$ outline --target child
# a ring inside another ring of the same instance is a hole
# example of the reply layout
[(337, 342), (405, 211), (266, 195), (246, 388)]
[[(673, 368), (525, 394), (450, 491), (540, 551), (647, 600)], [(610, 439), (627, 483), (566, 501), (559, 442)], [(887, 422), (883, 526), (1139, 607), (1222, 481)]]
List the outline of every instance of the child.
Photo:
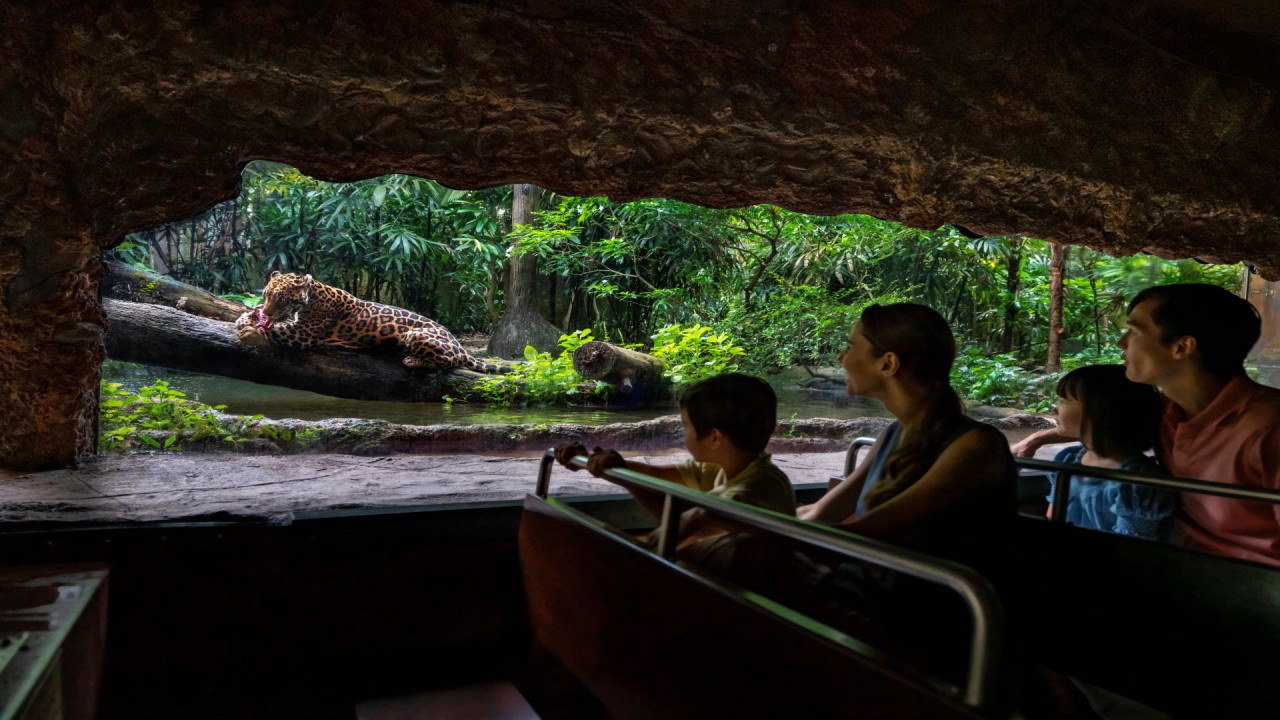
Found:
[[(759, 378), (737, 373), (726, 373), (695, 383), (683, 392), (679, 400), (686, 445), (692, 459), (673, 465), (655, 465), (625, 460), (615, 451), (596, 448), (589, 457), (587, 470), (601, 478), (609, 468), (625, 468), (725, 498), (790, 515), (795, 515), (796, 503), (791, 483), (785, 474), (771, 462), (769, 453), (764, 450), (775, 428), (777, 400), (772, 388)], [(704, 512), (696, 507), (681, 516), (681, 547), (724, 533), (721, 529), (710, 527)], [(656, 516), (661, 514), (664, 495), (615, 481), (627, 488), (640, 504)], [(569, 462), (572, 457), (587, 454), (585, 448), (576, 442), (556, 447), (555, 458), (571, 471), (580, 469)]]
[[(1055, 462), (1111, 468), (1151, 475), (1163, 475), (1155, 461), (1143, 454), (1157, 443), (1162, 407), (1159, 394), (1153, 387), (1128, 380), (1124, 365), (1097, 365), (1074, 370), (1063, 377), (1057, 384), (1059, 435), (1080, 440), (1081, 444), (1063, 449), (1054, 458)], [(1164, 538), (1178, 504), (1178, 494), (1167, 490), (1073, 475), (1071, 482), (1065, 521), (1081, 527), (1154, 540)], [(1050, 480), (1056, 488), (1057, 474)], [(1052, 489), (1047, 499), (1053, 503)]]

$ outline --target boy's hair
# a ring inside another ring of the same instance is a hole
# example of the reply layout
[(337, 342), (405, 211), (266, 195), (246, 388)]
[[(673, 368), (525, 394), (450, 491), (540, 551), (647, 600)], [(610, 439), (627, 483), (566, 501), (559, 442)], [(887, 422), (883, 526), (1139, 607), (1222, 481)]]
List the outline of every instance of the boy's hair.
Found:
[(697, 436), (701, 438), (714, 429), (719, 429), (739, 451), (756, 454), (764, 450), (777, 424), (777, 398), (772, 388), (763, 379), (739, 373), (725, 373), (697, 382), (684, 390), (679, 399), (679, 405), (687, 414)]
[(1199, 283), (1155, 286), (1144, 289), (1135, 296), (1128, 306), (1129, 313), (1144, 300), (1158, 300), (1151, 317), (1161, 332), (1161, 342), (1167, 345), (1183, 337), (1190, 336), (1196, 338), (1196, 346), (1206, 370), (1217, 378), (1228, 380), (1244, 372), (1244, 360), (1261, 335), (1261, 319), (1257, 309), (1246, 300), (1218, 286)]
[(1081, 438), (1091, 450), (1100, 456), (1121, 461), (1140, 454), (1157, 445), (1160, 422), (1163, 410), (1160, 394), (1154, 386), (1128, 381), (1124, 365), (1095, 365), (1080, 368), (1067, 373), (1058, 381), (1057, 392), (1059, 397), (1080, 402), (1082, 406)]

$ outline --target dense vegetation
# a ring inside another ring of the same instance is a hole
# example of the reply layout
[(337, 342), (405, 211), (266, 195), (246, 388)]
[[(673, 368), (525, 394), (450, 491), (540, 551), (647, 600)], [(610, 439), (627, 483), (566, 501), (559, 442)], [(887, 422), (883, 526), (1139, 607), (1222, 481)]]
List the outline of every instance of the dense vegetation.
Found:
[[(681, 383), (733, 366), (764, 373), (789, 365), (832, 366), (852, 323), (867, 304), (912, 300), (929, 304), (950, 320), (962, 347), (954, 382), (963, 393), (980, 402), (1045, 408), (1051, 306), (1051, 245), (1022, 237), (979, 237), (950, 226), (924, 231), (862, 215), (808, 216), (768, 205), (718, 211), (660, 198), (619, 204), (604, 198), (565, 197), (544, 191), (534, 224), (510, 228), (511, 186), (471, 192), (451, 190), (422, 178), (394, 175), (344, 185), (317, 181), (286, 166), (255, 162), (245, 170), (241, 195), (191, 219), (130, 236), (117, 252), (125, 259), (219, 293), (251, 300), (272, 270), (305, 272), (366, 299), (399, 305), (433, 317), (457, 333), (490, 331), (502, 317), (508, 257), (529, 253), (539, 258), (538, 296), (543, 315), (565, 331), (567, 345), (583, 342), (582, 329), (616, 342), (686, 348), (669, 356)], [(1118, 359), (1113, 346), (1123, 327), (1125, 302), (1139, 289), (1155, 283), (1201, 281), (1239, 289), (1241, 267), (1205, 265), (1193, 260), (1166, 261), (1147, 255), (1116, 259), (1081, 247), (1064, 247), (1061, 367)], [(570, 392), (573, 381), (553, 348), (530, 349), (536, 384), (548, 398)], [(722, 338), (716, 357), (696, 362), (692, 345), (708, 337)], [(499, 401), (505, 390), (496, 382), (491, 393)]]

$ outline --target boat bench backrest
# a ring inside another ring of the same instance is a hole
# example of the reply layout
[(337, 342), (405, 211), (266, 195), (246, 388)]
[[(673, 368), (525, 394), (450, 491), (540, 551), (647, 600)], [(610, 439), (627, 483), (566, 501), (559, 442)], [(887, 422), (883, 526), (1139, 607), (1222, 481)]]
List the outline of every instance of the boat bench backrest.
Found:
[(1039, 663), (1182, 717), (1280, 717), (1280, 571), (1256, 564), (1201, 554), (1166, 545), (1029, 518), (1019, 518), (1010, 544), (1018, 554), (1017, 571), (1009, 586), (1002, 589), (1013, 637), (1022, 641), (1018, 649)]
[(519, 534), (520, 557), (533, 635), (596, 695), (617, 718), (798, 717), (981, 717), (966, 705), (888, 672), (873, 662), (778, 617), (782, 612), (647, 551), (610, 528), (574, 517), (563, 505), (531, 496), (526, 501)]

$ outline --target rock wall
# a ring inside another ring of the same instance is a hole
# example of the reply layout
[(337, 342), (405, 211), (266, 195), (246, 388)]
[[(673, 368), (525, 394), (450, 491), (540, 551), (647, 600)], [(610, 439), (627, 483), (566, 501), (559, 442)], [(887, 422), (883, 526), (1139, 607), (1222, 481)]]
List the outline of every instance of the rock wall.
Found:
[(0, 14), (0, 341), (0, 464), (15, 467), (57, 466), (92, 451), (103, 316), (97, 302), (97, 254), (129, 232), (194, 213), (235, 194), (241, 166), (255, 157), (289, 162), (316, 176), (339, 181), (409, 171), (461, 188), (527, 181), (565, 193), (606, 194), (620, 200), (662, 195), (716, 207), (768, 202), (814, 213), (864, 212), (926, 228), (949, 222), (986, 234), (1020, 233), (1122, 253), (1138, 251), (1255, 263), (1267, 277), (1280, 277), (1280, 195), (1274, 90), (1280, 82), (1280, 8), (1274, 4), (1103, 0), (1087, 3), (922, 0), (914, 3), (657, 0), (650, 2), (394, 2), (390, 0), (200, 1), (159, 5), (93, 0), (81, 3), (4, 3)]

